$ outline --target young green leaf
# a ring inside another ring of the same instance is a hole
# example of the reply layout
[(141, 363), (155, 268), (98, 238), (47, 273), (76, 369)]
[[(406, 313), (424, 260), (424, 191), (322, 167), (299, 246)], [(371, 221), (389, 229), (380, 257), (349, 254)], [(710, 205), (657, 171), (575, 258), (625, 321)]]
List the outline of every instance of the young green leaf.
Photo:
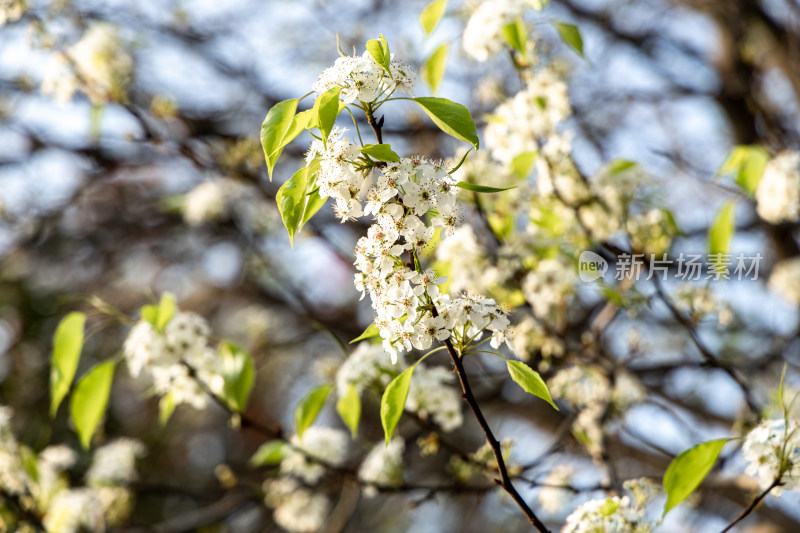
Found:
[(331, 385), (322, 385), (310, 391), (297, 406), (294, 413), (297, 434), (301, 437), (307, 428), (311, 426), (317, 417), (323, 406), (331, 389)]
[(367, 327), (363, 333), (349, 342), (349, 345), (360, 341), (379, 336), (380, 334), (378, 327), (373, 322)]
[(168, 292), (162, 294), (158, 307), (158, 310), (155, 327), (159, 332), (163, 332), (166, 326), (172, 318), (177, 308), (176, 300), (174, 295)]
[(664, 510), (664, 515), (691, 495), (706, 477), (716, 461), (723, 446), (731, 439), (723, 438), (701, 443), (683, 452), (672, 461), (666, 471), (663, 480), (663, 484), (667, 499)]
[(446, 11), (447, 0), (432, 0), (423, 10), (420, 14), (419, 21), (425, 32), (426, 36), (430, 34), (436, 26)]
[(709, 228), (709, 254), (725, 254), (729, 252), (730, 242), (734, 232), (735, 224), (735, 202), (731, 200), (726, 203), (718, 212)]
[(297, 230), (298, 231), (323, 207), (327, 200), (327, 198), (322, 198), (317, 189), (314, 193), (307, 194), (307, 200), (302, 221)]
[(555, 25), (558, 33), (563, 42), (573, 49), (576, 53), (582, 57), (584, 56), (582, 38), (579, 30), (575, 25), (558, 22)]
[(279, 464), (284, 458), (286, 451), (286, 445), (283, 441), (275, 440), (262, 444), (250, 459), (249, 463), (252, 467), (271, 466)]
[(288, 180), (281, 186), (276, 195), (276, 199), (281, 217), (290, 237), (290, 242), (293, 247), (293, 238), (303, 222), (306, 209), (307, 196), (306, 194), (309, 178), (315, 173), (319, 164), (316, 160), (308, 166), (304, 167), (299, 170)]
[(391, 150), (390, 144), (378, 144), (376, 145), (368, 144), (361, 148), (361, 152), (379, 161), (388, 162), (398, 162), (400, 159), (397, 153)]
[(62, 401), (68, 392), (74, 378), (83, 344), (84, 335), (85, 315), (79, 312), (71, 312), (63, 318), (59, 324), (53, 338), (53, 350), (51, 358), (50, 381), (51, 402), (50, 415), (54, 417)]
[(295, 115), (296, 108), (298, 103), (298, 99), (290, 99), (278, 103), (270, 109), (262, 125), (261, 132), (261, 141), (264, 152), (270, 180), (272, 179), (272, 175), (273, 169), (284, 147), (288, 142), (284, 143), (284, 138), (290, 127)]
[(392, 77), (390, 64), (391, 58), (388, 43), (381, 33), (379, 40), (373, 39), (366, 42), (366, 49), (378, 65), (380, 66), (389, 74), (390, 78)]
[(222, 364), (222, 376), (224, 380), (223, 395), (225, 401), (235, 412), (240, 413), (245, 410), (254, 383), (255, 375), (254, 364), (252, 358), (248, 352), (236, 344), (229, 341), (222, 341), (219, 346), (219, 354)]
[(403, 413), (409, 390), (412, 376), (415, 366), (411, 366), (391, 381), (387, 386), (382, 396), (380, 411), (381, 422), (385, 433), (385, 439), (387, 447), (391, 439), (393, 432), (397, 425)]
[(755, 145), (742, 145), (734, 148), (731, 152), (728, 158), (718, 171), (719, 175), (736, 174), (735, 181), (745, 192), (752, 196), (755, 193), (769, 159), (769, 155), (762, 147)]
[(319, 128), (323, 143), (326, 147), (327, 140), (332, 130), (339, 113), (341, 109), (340, 105), (339, 95), (341, 91), (341, 87), (335, 86), (318, 96), (314, 103), (313, 110), (317, 126)]
[(507, 187), (503, 188), (498, 188), (469, 183), (462, 181), (456, 184), (458, 187), (475, 192), (482, 193), (495, 193), (516, 188), (516, 186)]
[(620, 173), (635, 167), (637, 166), (637, 163), (629, 160), (621, 159), (615, 159), (610, 162), (607, 167), (609, 174), (615, 174)]
[(528, 151), (520, 154), (513, 159), (511, 163), (511, 168), (515, 175), (520, 178), (526, 178), (529, 174), (538, 154), (536, 151)]
[(422, 70), (422, 76), (425, 81), (431, 88), (431, 92), (435, 94), (444, 75), (449, 49), (449, 43), (444, 43), (437, 48), (423, 65)]
[(158, 321), (159, 309), (157, 305), (152, 304), (148, 304), (141, 307), (140, 311), (140, 315), (142, 319), (150, 323), (153, 328), (157, 328)]
[(175, 398), (172, 392), (169, 392), (162, 396), (159, 401), (159, 424), (164, 428), (171, 417), (177, 405)]
[(527, 365), (520, 361), (506, 360), (508, 371), (513, 381), (517, 383), (523, 390), (548, 402), (554, 409), (559, 410), (552, 399), (545, 383), (541, 376)]
[(354, 384), (350, 383), (345, 394), (345, 395), (339, 398), (336, 405), (337, 411), (344, 422), (350, 430), (353, 438), (355, 439), (358, 433), (358, 429), (361, 413), (361, 401)]
[(434, 97), (418, 97), (413, 99), (440, 129), (444, 132), (458, 139), (471, 144), (478, 148), (479, 142), (474, 122), (470, 114), (468, 109), (464, 106), (446, 99)]
[(92, 438), (101, 420), (107, 406), (111, 388), (115, 366), (114, 361), (105, 361), (91, 368), (77, 383), (70, 402), (70, 411), (81, 443), (84, 448), (88, 449)]
[(524, 22), (521, 17), (517, 16), (514, 21), (504, 26), (501, 30), (502, 35), (509, 45), (523, 56), (525, 56), (527, 51), (527, 30)]

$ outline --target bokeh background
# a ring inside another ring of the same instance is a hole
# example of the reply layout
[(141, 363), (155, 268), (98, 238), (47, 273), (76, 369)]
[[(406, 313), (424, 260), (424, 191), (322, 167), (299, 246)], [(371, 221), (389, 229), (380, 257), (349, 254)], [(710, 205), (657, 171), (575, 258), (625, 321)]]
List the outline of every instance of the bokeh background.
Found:
[[(129, 327), (97, 308), (100, 300), (130, 316), (165, 290), (176, 294), (180, 307), (208, 318), (215, 334), (245, 345), (257, 362), (257, 381), (247, 414), (269, 426), (293, 428), (292, 409), (312, 386), (329, 381), (344, 356), (338, 342), (356, 338), (371, 321), (371, 310), (353, 288), (352, 250), (365, 225), (340, 223), (324, 208), (290, 247), (274, 201), (278, 187), (301, 162), (308, 138), (291, 144), (269, 182), (258, 133), (267, 110), (278, 101), (306, 94), (320, 72), (337, 58), (337, 33), (346, 51), (383, 32), (397, 56), (418, 67), (439, 43), (451, 42), (451, 54), (439, 95), (466, 104), (479, 124), (504, 95), (519, 90), (516, 73), (504, 57), (477, 64), (461, 52), (461, 34), (472, 5), (450, 1), (447, 17), (428, 39), (416, 19), (426, 2), (351, 1), (31, 1), (22, 16), (0, 27), (0, 403), (13, 407), (17, 438), (38, 450), (52, 443), (78, 444), (64, 408), (53, 421), (48, 415), (48, 368), (53, 330), (67, 310), (87, 310), (93, 327), (79, 374), (93, 362), (118, 353)], [(734, 326), (723, 330), (715, 323), (695, 325), (707, 345), (744, 374), (760, 406), (770, 406), (784, 361), (789, 365), (788, 387), (796, 387), (800, 358), (797, 307), (768, 291), (765, 281), (775, 262), (798, 255), (798, 224), (768, 225), (756, 216), (753, 202), (715, 173), (735, 144), (761, 144), (773, 152), (800, 146), (800, 6), (790, 0), (650, 0), (642, 1), (557, 0), (529, 20), (541, 51), (561, 64), (569, 84), (573, 113), (566, 126), (575, 133), (573, 157), (583, 173), (590, 176), (617, 157), (638, 162), (661, 186), (660, 201), (671, 210), (682, 232), (672, 250), (704, 253), (709, 222), (726, 199), (738, 198), (734, 250), (764, 255), (759, 281), (716, 283), (711, 289), (735, 314)], [(247, 467), (248, 458), (265, 439), (256, 432), (231, 428), (223, 410), (179, 408), (165, 429), (158, 424), (158, 405), (134, 379), (118, 374), (100, 441), (125, 434), (146, 442), (130, 531), (279, 531), (269, 511), (247, 486), (257, 486), (272, 473)], [(633, 330), (646, 355), (629, 369), (648, 388), (648, 401), (629, 411), (610, 440), (608, 455), (623, 477), (661, 474), (673, 456), (694, 443), (738, 430), (746, 408), (742, 390), (722, 371), (702, 365), (688, 331), (657, 303), (648, 302), (608, 326), (602, 341), (610, 354), (626, 355)], [(340, 503), (324, 531), (524, 531), (528, 525), (517, 509), (495, 491), (401, 491), (366, 499), (347, 481), (327, 475), (322, 490)], [(534, 464), (552, 446), (593, 485), (592, 462), (569, 433), (569, 410), (547, 411), (515, 390), (492, 361), (469, 361), (482, 404), (498, 436), (515, 438), (515, 461)], [(111, 23), (131, 63), (131, 78), (120, 81), (126, 95), (99, 106), (83, 93), (59, 100), (58, 88), (42, 91), (61, 54), (91, 27)], [(723, 471), (701, 489), (692, 505), (674, 510), (660, 531), (719, 531), (749, 500), (753, 486)], [(457, 147), (414, 108), (399, 104), (387, 111), (385, 137), (398, 153), (451, 157)], [(800, 500), (794, 492), (766, 502), (740, 531), (800, 531)], [(423, 432), (412, 423), (405, 424), (407, 480), (447, 479), (448, 451), (422, 458), (414, 441)], [(214, 182), (227, 198), (212, 217), (193, 214), (189, 194), (204, 182)], [(604, 302), (590, 296), (572, 303), (583, 313), (562, 334), (577, 343)], [(585, 60), (568, 50), (549, 23), (553, 18), (578, 24), (584, 38)], [(365, 404), (361, 433), (366, 442), (382, 440), (376, 398)], [(482, 436), (466, 411), (467, 424), (448, 437), (467, 453), (479, 447)], [(240, 480), (239, 488), (225, 489), (219, 465), (227, 464)], [(326, 407), (320, 422), (341, 427), (332, 406)], [(519, 489), (536, 506), (536, 482)], [(588, 495), (576, 477), (575, 503)], [(545, 516), (556, 529), (565, 515)], [(430, 94), (421, 82), (416, 94)]]

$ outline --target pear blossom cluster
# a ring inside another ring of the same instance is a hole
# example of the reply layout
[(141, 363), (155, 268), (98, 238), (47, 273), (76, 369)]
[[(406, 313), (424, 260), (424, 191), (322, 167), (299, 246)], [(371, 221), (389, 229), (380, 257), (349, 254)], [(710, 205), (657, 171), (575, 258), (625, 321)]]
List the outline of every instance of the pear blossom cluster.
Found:
[(0, 0), (0, 27), (9, 22), (14, 22), (21, 19), (27, 9), (27, 0)]
[(127, 97), (127, 88), (132, 79), (134, 63), (132, 57), (126, 50), (123, 42), (119, 35), (119, 28), (109, 23), (95, 23), (87, 30), (79, 41), (67, 49), (65, 53), (57, 52), (52, 55), (42, 83), (42, 93), (54, 96), (58, 101), (65, 102), (70, 101), (76, 89), (84, 92), (94, 104), (102, 104), (111, 101), (124, 101)]
[(411, 94), (417, 82), (417, 75), (413, 68), (403, 61), (395, 60), (390, 61), (390, 74), (374, 60), (369, 52), (365, 52), (360, 56), (345, 56), (338, 58), (332, 66), (324, 70), (312, 87), (316, 93), (321, 94), (332, 88), (337, 86), (341, 87), (340, 98), (346, 104), (351, 104), (357, 100), (364, 103), (371, 103), (385, 95), (389, 95), (396, 91)]
[(787, 302), (796, 305), (800, 305), (800, 258), (794, 257), (779, 262), (775, 265), (769, 279), (768, 284), (769, 288), (774, 292), (781, 295)]
[(525, 88), (509, 99), (499, 105), (488, 118), (488, 123), (485, 130), (486, 143), (495, 159), (504, 164), (510, 164), (516, 156), (526, 152), (536, 152), (549, 135), (555, 132), (557, 125), (566, 119), (571, 113), (571, 108), (566, 85), (559, 75), (550, 68), (545, 68), (528, 77)]
[(310, 485), (318, 483), (325, 471), (323, 466), (319, 462), (334, 466), (341, 466), (347, 458), (349, 442), (350, 440), (346, 432), (338, 429), (318, 426), (314, 426), (307, 429), (301, 436), (295, 435), (290, 439), (291, 447), (287, 447), (284, 457), (281, 462), (280, 469), (281, 474), (294, 477)]
[(264, 484), (265, 498), (265, 504), (273, 510), (273, 517), (276, 523), (287, 531), (294, 533), (313, 533), (319, 531), (324, 524), (331, 508), (331, 502), (325, 495), (312, 492), (309, 488), (304, 488), (295, 478), (283, 477), (275, 480), (269, 480)]
[(800, 487), (800, 421), (793, 419), (780, 418), (762, 421), (747, 434), (742, 449), (742, 456), (748, 463), (745, 473), (756, 478), (761, 489), (766, 490), (775, 480), (780, 479), (782, 485), (772, 489), (771, 494), (779, 498), (783, 490), (790, 490)]
[(470, 17), (463, 32), (462, 45), (466, 54), (477, 61), (484, 62), (501, 51), (506, 43), (502, 31), (505, 26), (513, 22), (515, 18), (523, 14), (526, 2), (522, 0), (487, 0), (480, 3)]
[(800, 152), (786, 151), (779, 154), (768, 162), (756, 189), (757, 213), (765, 220), (774, 224), (800, 220)]
[[(452, 431), (463, 425), (462, 400), (454, 385), (455, 377), (452, 372), (442, 367), (431, 367), (419, 362), (415, 369), (405, 406), (408, 411), (415, 413), (425, 419), (429, 419), (446, 432)], [(395, 364), (389, 365), (385, 357), (385, 353), (380, 345), (362, 342), (341, 366), (336, 375), (337, 394), (342, 398), (352, 385), (360, 397), (366, 389), (381, 393), (392, 379), (401, 371), (408, 367), (403, 357), (399, 358)]]
[(373, 496), (378, 492), (375, 486), (384, 487), (397, 487), (403, 483), (403, 453), (406, 445), (401, 438), (395, 437), (385, 446), (381, 443), (376, 444), (363, 461), (358, 472), (358, 476), (361, 481), (368, 484), (364, 491), (367, 496)]
[(142, 319), (132, 328), (123, 346), (123, 352), (130, 374), (134, 377), (143, 377), (151, 382), (155, 393), (161, 396), (169, 394), (175, 405), (188, 404), (197, 409), (203, 409), (207, 405), (208, 396), (192, 373), (215, 394), (220, 394), (224, 386), (224, 380), (222, 376), (221, 360), (210, 346), (210, 329), (205, 319), (194, 313), (177, 310), (161, 331), (148, 320)]
[(10, 426), (12, 411), (7, 407), (0, 407), (0, 490), (18, 498), (23, 507), (42, 517), (42, 523), (47, 531), (73, 533), (84, 530), (102, 531), (125, 522), (133, 508), (133, 495), (128, 486), (137, 477), (135, 461), (146, 453), (144, 446), (136, 440), (121, 438), (99, 447), (94, 453), (83, 486), (71, 486), (68, 472), (77, 464), (78, 454), (67, 445), (50, 445), (37, 454), (16, 440)]
[(651, 533), (655, 525), (647, 519), (644, 508), (636, 503), (628, 496), (615, 496), (603, 499), (594, 499), (584, 503), (567, 517), (562, 533), (598, 533), (602, 532), (629, 533)]

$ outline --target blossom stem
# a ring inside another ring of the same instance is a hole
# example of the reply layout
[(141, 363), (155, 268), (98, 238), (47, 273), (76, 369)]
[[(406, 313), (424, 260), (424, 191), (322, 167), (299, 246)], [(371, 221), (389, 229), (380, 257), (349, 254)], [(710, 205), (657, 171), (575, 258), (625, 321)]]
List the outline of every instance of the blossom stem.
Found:
[[(496, 460), (501, 479), (494, 479), (495, 483), (502, 487), (512, 498), (537, 530), (541, 533), (550, 533), (546, 527), (527, 504), (514, 487), (510, 478), (502, 453), (501, 446), (487, 422), (473, 393), (462, 361), (449, 338), (444, 341), (453, 364), (462, 389), (462, 396), (473, 412), (490, 447)], [(431, 311), (434, 317), (438, 318), (439, 314), (434, 304)]]
[(782, 484), (780, 477), (773, 481), (770, 485), (753, 500), (739, 515), (722, 530), (721, 533), (725, 533), (732, 529), (734, 526), (748, 516), (769, 493), (773, 489)]

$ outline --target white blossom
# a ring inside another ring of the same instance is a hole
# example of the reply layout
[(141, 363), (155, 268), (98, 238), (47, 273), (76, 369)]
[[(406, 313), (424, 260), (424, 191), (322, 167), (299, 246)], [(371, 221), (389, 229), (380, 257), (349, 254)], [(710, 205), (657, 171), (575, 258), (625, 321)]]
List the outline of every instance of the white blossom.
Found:
[(324, 495), (316, 494), (309, 490), (301, 487), (296, 481), (290, 478), (281, 478), (265, 484), (265, 504), (274, 509), (273, 516), (276, 523), (283, 528), (293, 533), (315, 533), (323, 526), (330, 511), (330, 501)]
[(790, 222), (800, 220), (800, 152), (790, 152), (786, 151), (779, 154), (767, 163), (756, 190), (757, 212), (765, 220), (772, 223)]
[(776, 264), (770, 276), (768, 283), (769, 289), (780, 295), (787, 301), (796, 305), (800, 305), (800, 258), (796, 257), (784, 260)]
[(478, 61), (483, 62), (503, 49), (506, 42), (502, 33), (503, 27), (514, 21), (514, 18), (522, 14), (525, 6), (524, 0), (486, 0), (481, 3), (470, 17), (464, 30), (462, 40), (462, 46), (467, 55)]
[(654, 526), (647, 520), (643, 508), (633, 503), (628, 496), (621, 497), (615, 496), (610, 498), (590, 500), (581, 505), (567, 517), (566, 523), (561, 533), (648, 533), (652, 531)]
[(27, 0), (0, 0), (0, 27), (9, 22), (14, 22), (21, 19), (27, 9)]
[(127, 485), (137, 478), (135, 466), (136, 459), (143, 456), (145, 452), (145, 447), (141, 442), (128, 438), (120, 438), (98, 448), (93, 455), (91, 466), (86, 474), (87, 483), (91, 486), (118, 485)]
[[(363, 461), (358, 472), (359, 479), (365, 483), (382, 487), (395, 487), (401, 485), (403, 481), (403, 454), (405, 446), (403, 439), (395, 436), (385, 447), (382, 441), (375, 445)], [(364, 490), (368, 496), (375, 494), (375, 488), (369, 486)]]
[(780, 476), (783, 485), (772, 489), (771, 494), (777, 497), (781, 495), (783, 490), (791, 490), (800, 486), (800, 421), (789, 419), (787, 426), (786, 419), (781, 418), (762, 421), (748, 433), (742, 446), (742, 456), (748, 463), (745, 473), (756, 478), (762, 491), (768, 487)]

